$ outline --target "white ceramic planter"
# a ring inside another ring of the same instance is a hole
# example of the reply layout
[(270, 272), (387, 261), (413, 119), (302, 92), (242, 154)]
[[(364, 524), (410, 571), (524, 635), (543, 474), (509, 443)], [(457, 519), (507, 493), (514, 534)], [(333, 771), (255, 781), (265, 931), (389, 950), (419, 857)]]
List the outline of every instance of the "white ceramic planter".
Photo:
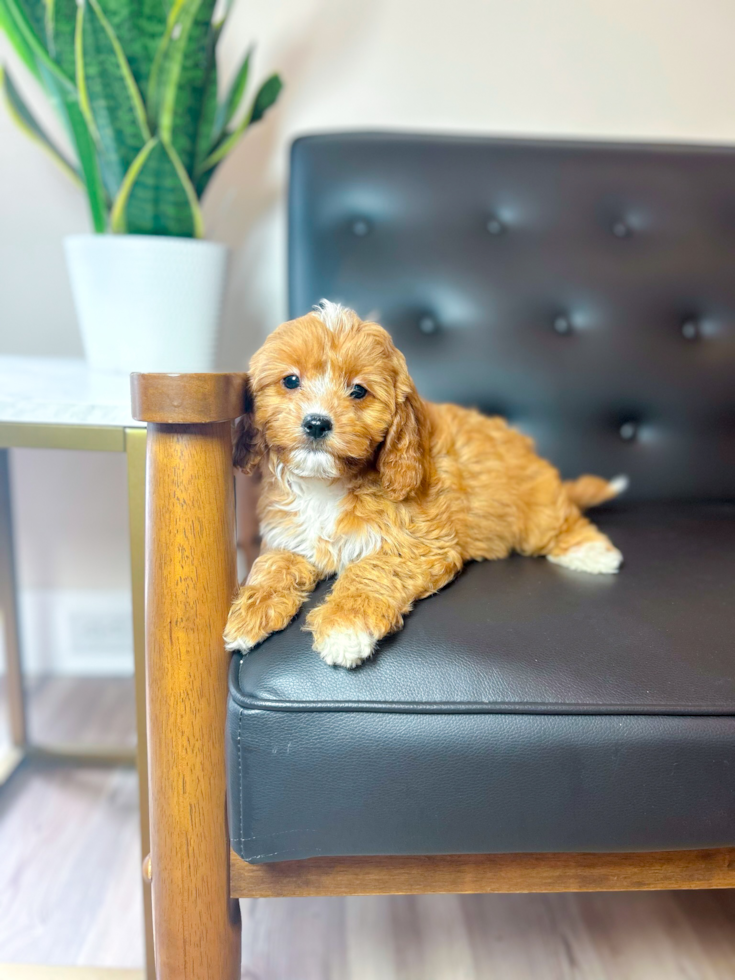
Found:
[(213, 371), (227, 268), (228, 248), (221, 244), (193, 239), (138, 235), (87, 235), (68, 236), (64, 242), (72, 289), (87, 360), (92, 369), (111, 372), (196, 372)]

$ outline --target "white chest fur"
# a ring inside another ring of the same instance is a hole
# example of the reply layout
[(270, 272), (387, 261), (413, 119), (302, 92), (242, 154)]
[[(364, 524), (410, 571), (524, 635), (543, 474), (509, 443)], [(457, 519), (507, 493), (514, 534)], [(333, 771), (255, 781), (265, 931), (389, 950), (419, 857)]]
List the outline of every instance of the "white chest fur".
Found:
[(373, 529), (366, 525), (357, 532), (348, 534), (338, 531), (338, 523), (345, 504), (346, 490), (341, 481), (309, 477), (289, 476), (284, 482), (288, 492), (286, 498), (266, 509), (261, 529), (264, 544), (270, 549), (281, 549), (296, 552), (326, 571), (333, 571), (376, 551), (380, 545), (380, 537)]

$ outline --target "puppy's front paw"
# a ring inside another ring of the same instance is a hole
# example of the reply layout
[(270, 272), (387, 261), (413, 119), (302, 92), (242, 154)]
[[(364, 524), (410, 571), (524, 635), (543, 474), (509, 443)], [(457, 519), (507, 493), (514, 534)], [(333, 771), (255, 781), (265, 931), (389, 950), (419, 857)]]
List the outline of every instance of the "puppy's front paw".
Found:
[(275, 630), (284, 627), (276, 625), (277, 611), (260, 590), (253, 586), (244, 586), (230, 609), (228, 620), (224, 633), (225, 646), (228, 651), (238, 651), (246, 653), (263, 640)]
[(594, 540), (578, 545), (559, 555), (548, 555), (548, 560), (554, 563), (573, 570), (593, 574), (616, 574), (623, 561), (623, 554), (609, 542)]
[(327, 633), (314, 641), (313, 647), (327, 664), (344, 667), (350, 669), (357, 667), (365, 660), (371, 658), (376, 645), (376, 640), (369, 632), (354, 628), (341, 628)]

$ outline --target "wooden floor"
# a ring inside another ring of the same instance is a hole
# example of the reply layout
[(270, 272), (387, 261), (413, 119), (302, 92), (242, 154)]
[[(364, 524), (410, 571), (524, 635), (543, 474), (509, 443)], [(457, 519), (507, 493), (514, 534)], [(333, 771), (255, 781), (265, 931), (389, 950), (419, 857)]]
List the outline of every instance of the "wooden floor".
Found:
[[(136, 775), (134, 770), (54, 767), (24, 765), (0, 792), (0, 963), (18, 963), (139, 967), (143, 960), (142, 921)], [(33, 683), (29, 692), (32, 739), (45, 742), (85, 741), (125, 745), (134, 744), (134, 705), (132, 681), (125, 679), (56, 679)], [(1, 732), (8, 731), (4, 718), (0, 718)]]
[[(735, 893), (728, 892), (316, 899), (243, 900), (243, 978), (250, 980), (731, 980), (735, 975)], [(0, 794), (0, 980), (40, 980), (46, 972), (13, 971), (1, 964), (19, 963), (141, 967), (142, 953), (135, 777), (132, 771), (25, 767)], [(55, 680), (33, 685), (35, 737), (64, 740), (85, 738), (130, 744), (133, 737), (132, 685), (126, 680)], [(0, 727), (5, 724), (0, 699)]]

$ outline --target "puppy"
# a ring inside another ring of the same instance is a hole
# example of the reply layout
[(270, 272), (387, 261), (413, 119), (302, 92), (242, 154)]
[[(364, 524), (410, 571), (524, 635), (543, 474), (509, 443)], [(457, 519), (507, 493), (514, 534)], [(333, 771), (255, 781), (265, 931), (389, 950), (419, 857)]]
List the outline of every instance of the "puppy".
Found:
[(320, 579), (338, 576), (327, 599), (308, 613), (305, 628), (313, 634), (313, 646), (327, 664), (353, 668), (371, 656), (379, 640), (400, 627), (415, 601), (434, 593), (454, 578), (467, 560), (502, 559), (512, 552), (542, 557), (576, 571), (607, 574), (617, 572), (623, 557), (610, 540), (582, 515), (582, 509), (616, 496), (625, 486), (625, 478), (609, 481), (589, 475), (564, 483), (553, 466), (535, 454), (533, 442), (499, 418), (450, 404), (440, 405), (422, 401), (408, 373), (405, 360), (383, 328), (325, 300), (312, 313), (277, 327), (250, 362), (254, 410), (237, 422), (234, 463), (248, 473), (260, 465), (264, 476), (259, 506), (263, 549), (232, 607), (224, 635), (228, 650), (248, 651), (272, 633), (286, 627)]

